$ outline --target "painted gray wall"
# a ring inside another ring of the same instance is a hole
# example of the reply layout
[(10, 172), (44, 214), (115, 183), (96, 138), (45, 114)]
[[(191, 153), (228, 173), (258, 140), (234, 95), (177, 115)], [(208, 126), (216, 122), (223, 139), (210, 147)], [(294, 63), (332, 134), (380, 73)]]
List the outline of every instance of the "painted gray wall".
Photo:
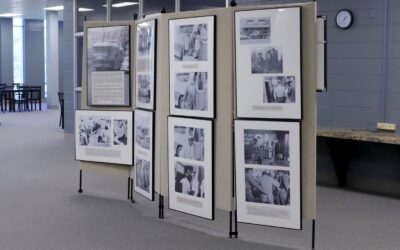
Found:
[(64, 108), (65, 130), (64, 130), (66, 134), (73, 134), (74, 130), (74, 106), (73, 102), (74, 100), (73, 93), (74, 95), (73, 76), (73, 14), (73, 0), (64, 0), (64, 26), (63, 31), (64, 35), (63, 52), (62, 56), (63, 60), (64, 87)]
[(13, 74), (13, 25), (12, 18), (0, 18), (0, 79), (1, 83), (12, 84), (14, 83)]
[(44, 24), (43, 20), (35, 20), (25, 19), (24, 22), (24, 84), (27, 85), (42, 86), (42, 95), (44, 98), (45, 70), (44, 66), (45, 61), (44, 54)]

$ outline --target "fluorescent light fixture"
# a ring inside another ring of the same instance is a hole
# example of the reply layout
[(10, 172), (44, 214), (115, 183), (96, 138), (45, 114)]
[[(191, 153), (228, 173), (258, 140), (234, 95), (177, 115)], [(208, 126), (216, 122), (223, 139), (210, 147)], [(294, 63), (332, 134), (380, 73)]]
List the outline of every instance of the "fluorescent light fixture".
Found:
[(112, 4), (112, 7), (118, 8), (123, 7), (134, 5), (136, 5), (139, 3), (137, 2), (120, 2), (122, 3), (118, 3)]
[(47, 7), (43, 8), (44, 10), (55, 11), (60, 11), (64, 9), (64, 6), (54, 6), (50, 7)]
[[(122, 3), (118, 3), (112, 4), (112, 8), (113, 7), (117, 8), (130, 6), (134, 5), (138, 5), (140, 3), (136, 2), (120, 2)], [(107, 7), (107, 5), (102, 5), (103, 7)]]
[(5, 14), (0, 14), (0, 17), (14, 17), (21, 16), (21, 14), (13, 13), (3, 13)]
[(84, 7), (78, 9), (79, 12), (85, 12), (94, 11), (94, 9), (86, 8), (82, 8)]

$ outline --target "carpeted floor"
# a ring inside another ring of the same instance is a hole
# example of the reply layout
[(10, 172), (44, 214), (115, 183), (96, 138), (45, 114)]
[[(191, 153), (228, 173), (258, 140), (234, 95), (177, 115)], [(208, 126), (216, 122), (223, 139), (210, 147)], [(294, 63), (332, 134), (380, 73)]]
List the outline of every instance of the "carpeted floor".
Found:
[[(73, 140), (64, 140), (64, 133), (58, 126), (58, 110), (26, 113), (0, 113), (0, 120), (0, 216), (0, 250), (26, 249), (33, 250), (63, 249), (232, 249), (307, 249), (311, 243), (310, 221), (305, 221), (303, 232), (239, 224), (239, 239), (227, 239), (227, 213), (220, 211), (216, 211), (216, 222), (211, 222), (168, 210), (164, 221), (157, 218), (157, 202), (150, 202), (139, 196), (135, 196), (136, 203), (132, 204), (126, 200), (127, 179), (121, 177), (107, 176), (95, 173), (84, 173), (84, 194), (78, 194), (78, 164), (74, 160)], [(316, 235), (316, 249), (400, 249), (400, 200), (318, 186), (318, 215)]]

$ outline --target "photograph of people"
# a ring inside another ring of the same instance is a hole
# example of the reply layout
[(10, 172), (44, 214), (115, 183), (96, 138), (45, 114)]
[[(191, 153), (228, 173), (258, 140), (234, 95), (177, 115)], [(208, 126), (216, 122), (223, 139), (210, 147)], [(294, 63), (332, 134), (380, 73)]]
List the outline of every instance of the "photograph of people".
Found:
[(175, 126), (174, 131), (175, 157), (189, 159), (191, 160), (204, 161), (204, 129), (189, 127)]
[(295, 76), (274, 76), (272, 77), (264, 77), (263, 84), (263, 103), (295, 103), (296, 99)]
[(203, 198), (205, 197), (204, 190), (204, 166), (191, 165), (176, 161), (175, 164), (175, 190), (176, 192), (196, 197)]
[(240, 19), (240, 44), (261, 44), (270, 43), (271, 37), (271, 30), (270, 17), (260, 17), (256, 18), (244, 18)]
[(260, 47), (262, 48), (257, 47), (251, 49), (251, 66), (252, 74), (269, 73), (283, 73), (283, 58), (282, 49), (277, 47)]
[(207, 72), (195, 72), (191, 73), (176, 73), (175, 76), (174, 92), (175, 98), (175, 108), (180, 109), (188, 110), (192, 110), (207, 111), (208, 109)]
[(113, 123), (114, 145), (127, 145), (128, 141), (127, 132), (127, 125), (128, 121), (126, 120), (114, 120)]
[(245, 168), (245, 180), (246, 202), (251, 202), (269, 204), (279, 205), (284, 206), (290, 205), (290, 171), (273, 170), (252, 168)]
[(145, 25), (143, 24), (145, 23), (139, 23), (138, 26), (137, 32), (138, 36), (137, 40), (138, 44), (138, 56), (148, 56), (150, 53), (152, 38), (153, 34), (152, 33), (153, 30), (151, 26)]
[(150, 75), (138, 75), (138, 87), (137, 94), (138, 102), (143, 103), (150, 103), (151, 97), (151, 92)]
[(136, 169), (136, 176), (135, 180), (136, 182), (136, 186), (147, 192), (149, 192), (150, 186), (150, 162), (143, 159), (137, 158), (135, 167)]
[(145, 149), (150, 150), (151, 140), (151, 127), (152, 117), (150, 116), (140, 115), (137, 111), (135, 114), (135, 140), (137, 144), (141, 147)]
[(81, 116), (79, 126), (79, 145), (84, 146), (107, 147), (111, 147), (111, 117), (93, 116)]
[(207, 61), (208, 49), (207, 45), (208, 41), (207, 28), (207, 24), (198, 24), (194, 25), (187, 25), (175, 26), (175, 42), (174, 40), (175, 61)]
[(248, 164), (264, 165), (277, 166), (282, 166), (289, 167), (290, 165), (289, 135), (289, 131), (255, 130), (257, 129), (244, 129), (244, 145), (245, 163)]

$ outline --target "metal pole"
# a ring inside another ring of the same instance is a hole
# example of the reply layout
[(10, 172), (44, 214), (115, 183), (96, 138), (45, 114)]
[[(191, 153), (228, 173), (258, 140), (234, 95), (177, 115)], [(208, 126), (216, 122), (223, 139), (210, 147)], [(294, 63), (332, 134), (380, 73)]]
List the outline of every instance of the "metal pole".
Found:
[(312, 249), (315, 249), (315, 219), (313, 219), (312, 224)]
[(107, 4), (106, 19), (107, 21), (111, 21), (112, 9), (112, 0), (107, 0)]
[(181, 0), (175, 0), (175, 12), (180, 12), (181, 10)]
[(144, 2), (143, 0), (139, 0), (138, 11), (139, 19), (143, 18), (143, 6)]
[(84, 192), (82, 190), (82, 169), (80, 169), (80, 175), (79, 184), (79, 188), (78, 192), (80, 193)]

